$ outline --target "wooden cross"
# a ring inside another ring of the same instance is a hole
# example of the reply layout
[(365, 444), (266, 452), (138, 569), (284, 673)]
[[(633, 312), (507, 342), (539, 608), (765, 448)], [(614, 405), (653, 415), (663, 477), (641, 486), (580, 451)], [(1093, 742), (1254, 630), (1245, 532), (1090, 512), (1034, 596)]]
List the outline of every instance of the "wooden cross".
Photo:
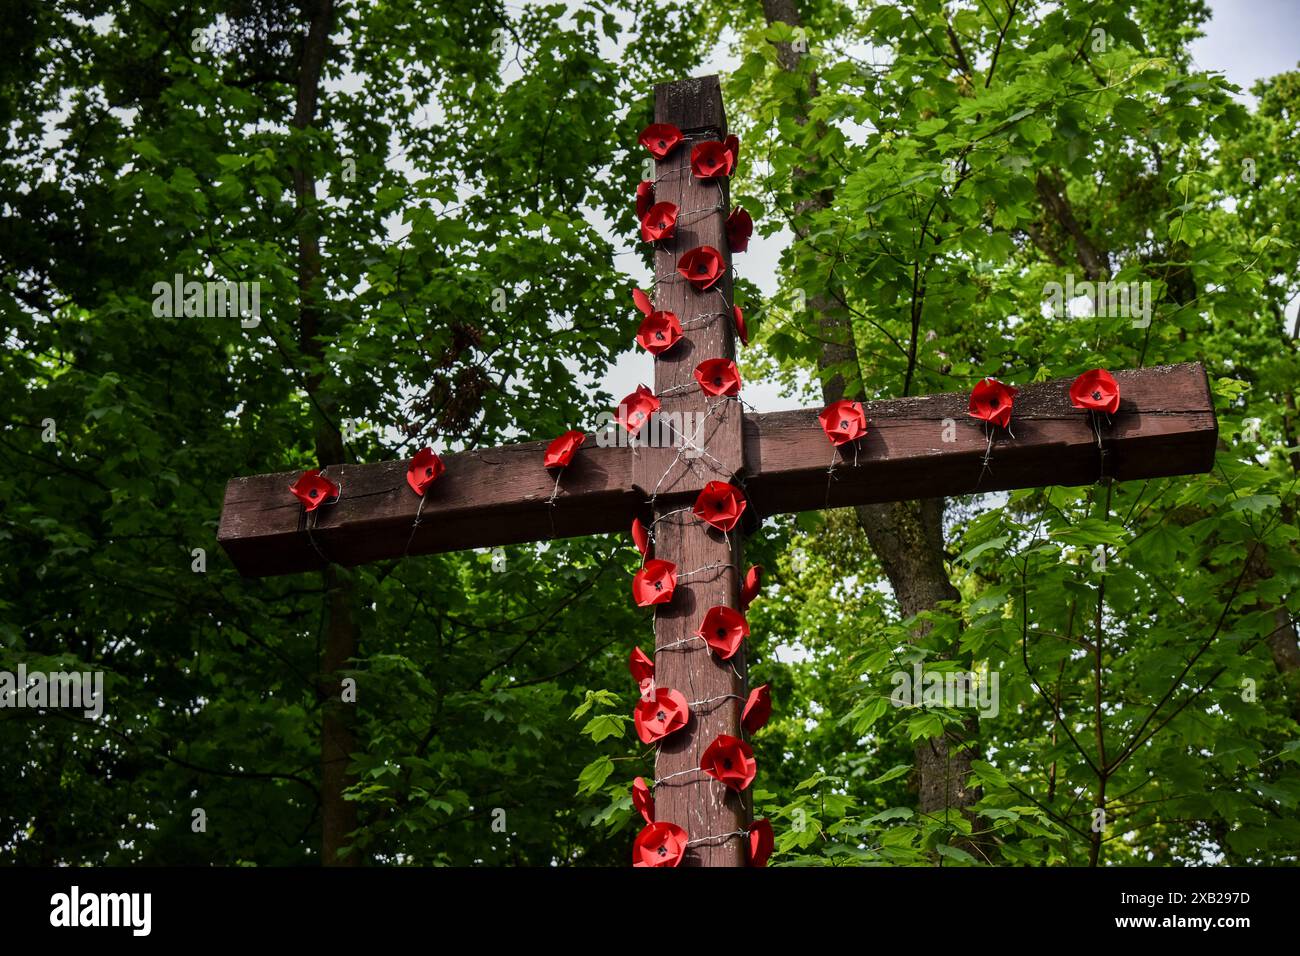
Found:
[(1217, 443), (1217, 426), (1205, 371), (1197, 363), (1115, 372), (1123, 403), (1109, 424), (1095, 430), (1089, 415), (1070, 406), (1069, 379), (1024, 386), (1016, 399), (1011, 434), (998, 429), (989, 449), (985, 425), (968, 417), (967, 392), (865, 403), (869, 432), (860, 442), (834, 449), (817, 420), (819, 409), (745, 415), (738, 400), (706, 397), (692, 375), (703, 359), (735, 356), (730, 271), (710, 290), (699, 292), (677, 277), (678, 258), (688, 249), (709, 244), (731, 259), (724, 224), (730, 207), (726, 179), (700, 180), (689, 174), (690, 146), (703, 139), (724, 139), (727, 131), (717, 76), (657, 85), (654, 121), (678, 126), (688, 139), (656, 165), (657, 200), (675, 202), (682, 211), (675, 238), (662, 242), (655, 255), (655, 308), (674, 312), (685, 327), (684, 339), (655, 360), (655, 388), (664, 411), (706, 416), (692, 447), (603, 447), (589, 437), (558, 481), (543, 465), (544, 441), (446, 455), (446, 472), (420, 501), (406, 484), (407, 461), (329, 465), (325, 475), (343, 488), (339, 501), (314, 513), (310, 537), (302, 506), (288, 491), (297, 471), (232, 479), (227, 486), (218, 539), (243, 576), (268, 576), (321, 569), (326, 558), (347, 566), (391, 558), (628, 530), (634, 517), (655, 521), (654, 557), (673, 561), (681, 572), (706, 569), (680, 582), (671, 602), (655, 608), (656, 682), (698, 702), (688, 726), (661, 741), (656, 766), (656, 819), (678, 823), (694, 841), (682, 865), (745, 866), (747, 841), (736, 835), (751, 824), (750, 790), (735, 794), (698, 770), (702, 751), (721, 733), (741, 737), (740, 715), (747, 688), (744, 650), (722, 663), (693, 634), (711, 605), (737, 607), (744, 554), (739, 532), (724, 536), (695, 519), (689, 509), (708, 480), (733, 481), (745, 489), (751, 528), (754, 516), (1039, 486), (1088, 484), (1100, 479), (1144, 479), (1210, 471)]

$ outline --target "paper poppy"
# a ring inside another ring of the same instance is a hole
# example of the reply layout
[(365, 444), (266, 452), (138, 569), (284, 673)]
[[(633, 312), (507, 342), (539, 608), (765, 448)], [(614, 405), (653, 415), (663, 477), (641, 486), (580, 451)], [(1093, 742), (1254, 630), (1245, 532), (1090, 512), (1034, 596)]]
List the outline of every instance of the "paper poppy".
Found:
[(676, 204), (669, 202), (658, 202), (649, 208), (641, 220), (641, 239), (646, 242), (652, 242), (673, 237), (679, 210)]
[(313, 469), (302, 472), (296, 482), (288, 488), (303, 504), (305, 511), (311, 512), (330, 499), (337, 498), (339, 491), (338, 486), (320, 474), (320, 469)]
[(741, 791), (750, 785), (756, 775), (756, 764), (751, 746), (739, 738), (722, 733), (707, 748), (701, 758), (700, 769), (708, 775), (718, 780), (734, 791)]
[(411, 461), (407, 469), (406, 478), (408, 484), (417, 495), (423, 496), (430, 485), (445, 472), (445, 467), (439, 456), (427, 447), (420, 450)]
[(705, 179), (731, 175), (734, 168), (735, 158), (721, 141), (703, 141), (694, 146), (691, 153), (691, 170), (695, 177)]
[(654, 816), (655, 802), (649, 787), (643, 777), (638, 776), (634, 780), (631, 793), (633, 806), (643, 817), (647, 823), (651, 824), (655, 823)]
[(739, 139), (736, 135), (732, 134), (726, 137), (723, 142), (724, 147), (731, 153), (733, 162), (733, 167), (739, 163), (740, 143)]
[(969, 401), (969, 416), (986, 421), (1003, 428), (1007, 427), (1011, 418), (1013, 402), (1018, 389), (1004, 384), (992, 378), (984, 378), (973, 388)]
[(544, 463), (546, 468), (565, 467), (570, 464), (576, 451), (584, 443), (586, 436), (582, 431), (570, 430), (553, 440), (546, 449)]
[(749, 213), (742, 207), (737, 206), (732, 212), (726, 222), (726, 233), (731, 253), (741, 253), (747, 250), (748, 243), (753, 233), (753, 220)]
[(743, 313), (739, 306), (733, 306), (733, 317), (737, 334), (744, 345), (748, 345), (748, 336)]
[(724, 660), (730, 659), (740, 647), (743, 641), (749, 634), (749, 629), (745, 618), (738, 610), (722, 605), (710, 608), (696, 633)]
[(647, 126), (640, 135), (639, 142), (657, 159), (662, 161), (683, 139), (680, 129), (673, 124), (661, 123), (657, 123)]
[(742, 612), (746, 612), (749, 606), (759, 593), (761, 585), (762, 566), (750, 566), (740, 593), (740, 608)]
[(742, 713), (742, 727), (749, 735), (755, 733), (765, 725), (771, 715), (771, 703), (769, 685), (765, 683), (751, 690)]
[(738, 369), (733, 360), (721, 358), (713, 358), (700, 363), (694, 371), (694, 375), (701, 388), (706, 394), (714, 396), (735, 396), (739, 394), (742, 383)]
[(1103, 369), (1094, 369), (1081, 374), (1073, 383), (1070, 389), (1071, 404), (1076, 408), (1113, 414), (1118, 410), (1120, 401), (1120, 390), (1118, 384), (1110, 373)]
[(660, 409), (660, 401), (646, 386), (640, 385), (635, 392), (624, 398), (618, 407), (616, 420), (633, 436), (646, 424), (652, 414)]
[(747, 499), (741, 489), (726, 482), (709, 481), (697, 497), (693, 510), (695, 517), (722, 531), (727, 532), (735, 528), (747, 505)]
[(665, 560), (651, 559), (634, 575), (632, 588), (634, 599), (637, 605), (643, 607), (666, 603), (671, 600), (676, 583), (676, 564)]
[(675, 824), (667, 822), (656, 822), (646, 826), (634, 840), (633, 867), (678, 867), (685, 854), (688, 836), (686, 831)]
[(769, 820), (765, 818), (755, 821), (750, 827), (748, 833), (748, 865), (752, 867), (764, 867), (774, 848), (774, 839), (773, 830)]
[(655, 665), (653, 660), (641, 650), (639, 646), (633, 648), (629, 655), (628, 666), (630, 674), (639, 685), (646, 681), (654, 678), (655, 672)]
[(649, 548), (649, 536), (645, 527), (638, 517), (634, 517), (631, 527), (631, 534), (635, 545), (643, 557), (647, 556)]
[(658, 688), (651, 698), (639, 701), (634, 710), (634, 723), (639, 739), (645, 744), (650, 744), (684, 727), (689, 720), (690, 714), (688, 702), (680, 692), (667, 688)]
[(645, 180), (638, 184), (636, 192), (636, 215), (639, 220), (644, 219), (645, 215), (654, 204), (655, 200), (655, 183), (651, 180)]
[(633, 299), (637, 309), (647, 316), (651, 314), (654, 310), (649, 296), (643, 291), (639, 289), (634, 289), (633, 294)]
[(839, 400), (828, 405), (818, 416), (823, 430), (834, 445), (838, 446), (861, 439), (867, 432), (867, 418), (860, 402), (845, 400)]
[(647, 351), (654, 355), (658, 355), (667, 350), (681, 340), (683, 331), (677, 316), (672, 311), (655, 311), (646, 316), (639, 326), (636, 341)]
[(698, 290), (703, 291), (714, 285), (725, 272), (725, 261), (718, 250), (706, 245), (693, 248), (685, 253), (678, 262), (678, 272)]

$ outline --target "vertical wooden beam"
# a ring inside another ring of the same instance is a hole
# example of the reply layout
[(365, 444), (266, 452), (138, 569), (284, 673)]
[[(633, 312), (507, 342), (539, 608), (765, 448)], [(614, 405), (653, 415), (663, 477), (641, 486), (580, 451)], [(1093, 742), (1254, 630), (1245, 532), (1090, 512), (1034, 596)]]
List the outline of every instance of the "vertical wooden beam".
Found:
[[(655, 557), (675, 562), (680, 574), (718, 565), (716, 569), (697, 573), (679, 584), (672, 602), (656, 609), (656, 683), (679, 690), (690, 702), (718, 699), (693, 707), (689, 726), (663, 741), (656, 763), (656, 779), (680, 773), (656, 787), (656, 818), (684, 826), (691, 840), (734, 833), (749, 825), (750, 793), (736, 794), (698, 770), (703, 752), (720, 733), (741, 737), (740, 716), (746, 684), (744, 648), (729, 662), (720, 662), (703, 642), (692, 638), (708, 608), (715, 605), (738, 606), (742, 553), (739, 528), (727, 537), (694, 518), (689, 510), (697, 491), (707, 480), (733, 480), (743, 467), (743, 415), (739, 403), (704, 396), (694, 378), (694, 368), (707, 358), (735, 358), (730, 253), (724, 227), (729, 208), (728, 181), (695, 180), (690, 171), (691, 148), (703, 139), (725, 139), (726, 123), (717, 75), (656, 85), (655, 122), (677, 125), (688, 139), (656, 166), (656, 200), (675, 202), (680, 210), (675, 238), (665, 241), (655, 255), (655, 308), (673, 311), (686, 329), (683, 341), (656, 359), (655, 392), (661, 396), (662, 412), (689, 412), (707, 416), (694, 441), (707, 455), (679, 456), (674, 448), (639, 448), (634, 466), (635, 481), (649, 494), (657, 492)], [(728, 264), (728, 272), (712, 289), (698, 292), (676, 273), (680, 255), (701, 244), (720, 250)], [(683, 861), (684, 866), (745, 866), (747, 844), (743, 838), (732, 836), (691, 847)]]

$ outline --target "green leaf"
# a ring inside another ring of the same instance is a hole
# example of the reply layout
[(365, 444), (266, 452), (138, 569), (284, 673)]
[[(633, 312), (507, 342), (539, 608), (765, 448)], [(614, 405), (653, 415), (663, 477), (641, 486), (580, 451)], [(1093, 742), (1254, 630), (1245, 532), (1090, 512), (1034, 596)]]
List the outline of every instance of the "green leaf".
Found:
[(958, 558), (958, 562), (969, 564), (973, 559), (986, 552), (996, 549), (1003, 549), (1010, 540), (1010, 535), (1004, 535), (985, 541), (966, 550)]
[(984, 785), (1000, 790), (1008, 788), (1009, 784), (1005, 776), (988, 762), (981, 760), (971, 760), (971, 766), (972, 770)]
[(893, 820), (906, 820), (910, 819), (914, 816), (914, 812), (910, 808), (904, 807), (895, 807), (880, 812), (868, 818), (863, 822), (867, 824), (872, 824), (886, 822)]
[(1230, 505), (1231, 511), (1240, 512), (1244, 511), (1253, 514), (1260, 514), (1266, 511), (1279, 509), (1281, 502), (1278, 496), (1270, 494), (1255, 494), (1236, 499)]
[(913, 716), (906, 722), (908, 738), (913, 741), (941, 736), (943, 732), (943, 719), (936, 714), (932, 713), (921, 713)]
[(583, 733), (591, 737), (593, 741), (598, 742), (611, 737), (622, 738), (625, 731), (625, 725), (631, 719), (621, 715), (606, 714), (593, 717), (583, 729)]
[(870, 781), (870, 785), (878, 785), (888, 781), (896, 779), (909, 773), (912, 768), (912, 764), (901, 764), (895, 766), (881, 775)]
[(969, 853), (959, 848), (945, 844), (936, 844), (935, 849), (941, 856), (958, 862), (963, 864), (976, 865), (978, 861)]
[(614, 764), (610, 756), (602, 755), (583, 768), (578, 778), (579, 786), (577, 793), (581, 795), (594, 793), (602, 786), (614, 770)]

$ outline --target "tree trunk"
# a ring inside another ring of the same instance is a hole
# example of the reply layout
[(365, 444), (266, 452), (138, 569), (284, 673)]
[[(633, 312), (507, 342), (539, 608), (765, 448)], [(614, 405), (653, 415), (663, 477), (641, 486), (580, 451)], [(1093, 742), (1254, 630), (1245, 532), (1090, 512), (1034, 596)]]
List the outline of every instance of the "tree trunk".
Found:
[[(855, 510), (860, 523), (893, 588), (901, 613), (905, 618), (936, 607), (939, 602), (960, 597), (946, 573), (942, 532), (943, 499), (860, 506)], [(914, 753), (920, 811), (927, 814), (941, 814), (950, 809), (966, 809), (979, 799), (978, 789), (968, 785), (973, 750), (958, 747), (942, 736), (919, 742)], [(845, 365), (857, 367), (857, 355), (850, 321), (834, 302), (828, 290), (815, 290), (808, 303), (823, 342), (819, 365), (823, 371)], [(763, 7), (767, 22), (781, 21), (796, 27), (802, 24), (795, 0), (764, 0)], [(798, 69), (802, 55), (791, 43), (778, 43), (777, 60), (787, 72)], [(796, 214), (826, 208), (833, 198), (822, 191), (798, 198)], [(823, 383), (823, 398), (828, 404), (845, 396), (844, 376), (835, 373)], [(972, 740), (978, 729), (976, 720), (968, 721), (966, 737)], [(809, 77), (809, 97), (816, 94), (816, 74)], [(923, 638), (929, 629), (920, 628), (913, 639)], [(806, 230), (795, 229), (800, 239), (806, 237)], [(796, 121), (807, 122), (806, 115)]]
[[(359, 865), (360, 854), (339, 855), (358, 823), (355, 805), (344, 799), (344, 791), (354, 781), (347, 770), (355, 745), (350, 704), (343, 703), (341, 681), (335, 674), (357, 653), (358, 630), (354, 614), (355, 590), (352, 573), (332, 564), (322, 571), (326, 595), (326, 637), (318, 688), (321, 709), (321, 860), (324, 865)], [(319, 338), (323, 314), (320, 289), (322, 268), (319, 228), (315, 222), (316, 183), (312, 171), (304, 164), (295, 164), (293, 171), (298, 238), (299, 346), (305, 354), (318, 361), (324, 353)], [(295, 129), (307, 129), (315, 119), (321, 78), (333, 16), (333, 0), (316, 0), (310, 11), (309, 25), (298, 66), (295, 111), (292, 122)], [(322, 374), (311, 375), (306, 386), (317, 414), (315, 449), (320, 467), (344, 462), (344, 447), (334, 412), (336, 404), (322, 389)]]

